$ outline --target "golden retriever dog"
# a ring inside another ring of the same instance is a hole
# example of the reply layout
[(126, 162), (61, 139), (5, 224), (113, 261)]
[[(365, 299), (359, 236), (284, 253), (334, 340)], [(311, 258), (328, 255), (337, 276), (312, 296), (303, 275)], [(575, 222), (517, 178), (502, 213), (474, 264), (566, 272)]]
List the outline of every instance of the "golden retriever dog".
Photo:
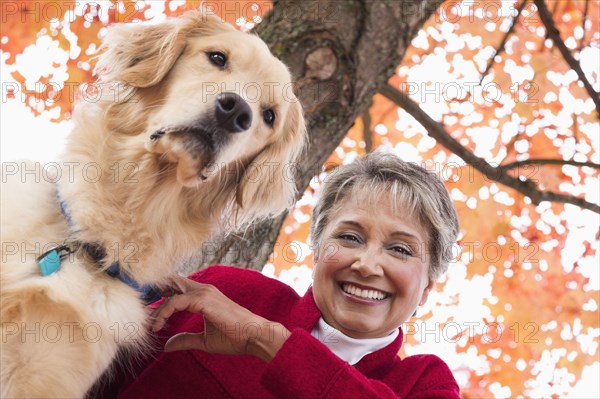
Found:
[(1, 397), (82, 398), (107, 369), (119, 350), (141, 351), (150, 340), (147, 331), (147, 311), (141, 298), (151, 301), (156, 287), (167, 285), (170, 276), (211, 237), (283, 211), (294, 203), (295, 187), (290, 166), (300, 154), (306, 137), (302, 108), (292, 93), (290, 73), (257, 36), (240, 32), (218, 18), (198, 11), (156, 24), (134, 23), (115, 25), (108, 30), (97, 65), (99, 101), (78, 101), (73, 117), (74, 127), (58, 170), (35, 164), (18, 164), (22, 173), (3, 167), (2, 203), (1, 328)]

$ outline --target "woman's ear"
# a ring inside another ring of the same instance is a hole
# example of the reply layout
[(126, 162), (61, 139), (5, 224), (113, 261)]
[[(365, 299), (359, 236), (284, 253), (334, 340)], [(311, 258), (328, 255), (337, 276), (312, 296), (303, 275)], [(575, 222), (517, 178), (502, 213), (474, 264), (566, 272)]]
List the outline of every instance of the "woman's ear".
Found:
[(433, 288), (435, 284), (436, 283), (430, 280), (429, 279), (429, 284), (425, 288), (421, 297), (421, 299), (419, 303), (419, 306), (423, 306), (426, 302), (428, 298), (428, 296), (430, 292)]
[(311, 242), (311, 248), (313, 252), (313, 266), (311, 276), (311, 277), (314, 282), (316, 269), (319, 258), (320, 253), (319, 248), (319, 244), (314, 242)]
[(312, 248), (313, 252), (313, 264), (314, 262), (315, 266), (319, 259), (320, 252), (319, 248), (320, 249), (318, 244), (313, 244)]

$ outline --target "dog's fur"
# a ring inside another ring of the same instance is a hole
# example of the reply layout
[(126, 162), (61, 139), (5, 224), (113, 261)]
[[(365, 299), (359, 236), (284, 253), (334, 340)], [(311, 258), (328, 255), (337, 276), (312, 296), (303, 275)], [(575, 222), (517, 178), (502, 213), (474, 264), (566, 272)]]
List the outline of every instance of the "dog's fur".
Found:
[[(40, 174), (3, 174), (2, 199), (2, 252), (0, 317), (2, 324), (0, 396), (4, 397), (82, 397), (109, 365), (120, 347), (142, 348), (147, 341), (147, 312), (133, 289), (102, 271), (115, 262), (138, 283), (160, 285), (215, 232), (241, 227), (254, 220), (281, 212), (292, 204), (296, 194), (290, 166), (302, 150), (306, 135), (301, 108), (291, 90), (289, 72), (258, 37), (239, 32), (216, 17), (193, 11), (184, 16), (158, 24), (122, 24), (109, 28), (96, 69), (103, 98), (99, 102), (79, 101), (74, 113), (74, 128), (67, 145), (62, 172), (53, 179), (48, 172)], [(214, 116), (217, 94), (234, 91), (246, 100), (252, 112), (251, 126), (240, 133), (225, 132)], [(81, 248), (64, 261), (58, 271), (47, 277), (41, 276), (35, 258), (52, 244), (68, 243), (93, 243), (105, 249), (106, 257), (98, 264)], [(223, 69), (212, 63), (206, 53), (217, 51), (228, 55), (227, 65)], [(265, 109), (273, 109), (276, 118), (272, 127), (263, 119)], [(66, 206), (67, 218), (61, 213), (59, 198)]]

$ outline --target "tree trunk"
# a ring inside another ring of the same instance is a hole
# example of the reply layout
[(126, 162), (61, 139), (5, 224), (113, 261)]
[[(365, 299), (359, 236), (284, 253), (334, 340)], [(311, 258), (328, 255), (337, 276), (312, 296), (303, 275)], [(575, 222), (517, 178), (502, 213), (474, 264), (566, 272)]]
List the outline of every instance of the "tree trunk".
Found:
[[(289, 66), (295, 81), (295, 91), (305, 110), (310, 140), (309, 147), (296, 169), (298, 196), (302, 195), (312, 177), (320, 173), (322, 166), (360, 114), (369, 108), (373, 95), (385, 85), (401, 61), (412, 39), (443, 0), (320, 0), (316, 1), (296, 0), (275, 0), (271, 11), (255, 31), (269, 46), (274, 54)], [(205, 245), (203, 251), (187, 266), (189, 271), (217, 263), (234, 265), (261, 270), (272, 251), (286, 214), (273, 219), (258, 223), (242, 233), (232, 235), (223, 241)]]

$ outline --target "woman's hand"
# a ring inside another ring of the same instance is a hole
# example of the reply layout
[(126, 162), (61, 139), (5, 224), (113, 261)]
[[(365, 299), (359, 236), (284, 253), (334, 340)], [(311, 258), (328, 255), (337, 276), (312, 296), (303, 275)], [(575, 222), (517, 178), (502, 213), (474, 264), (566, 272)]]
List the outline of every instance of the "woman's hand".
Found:
[(155, 332), (164, 327), (166, 321), (173, 313), (186, 310), (192, 312), (202, 314), (204, 318), (205, 330), (201, 333), (180, 333), (170, 338), (165, 346), (165, 351), (171, 351), (191, 349), (197, 349), (210, 353), (233, 354), (250, 354), (258, 357), (266, 361), (270, 361), (281, 347), (290, 333), (282, 324), (270, 321), (253, 313), (229, 299), (214, 286), (200, 283), (181, 277), (174, 277), (170, 288), (180, 293), (166, 299), (152, 314), (155, 319), (152, 327)]

